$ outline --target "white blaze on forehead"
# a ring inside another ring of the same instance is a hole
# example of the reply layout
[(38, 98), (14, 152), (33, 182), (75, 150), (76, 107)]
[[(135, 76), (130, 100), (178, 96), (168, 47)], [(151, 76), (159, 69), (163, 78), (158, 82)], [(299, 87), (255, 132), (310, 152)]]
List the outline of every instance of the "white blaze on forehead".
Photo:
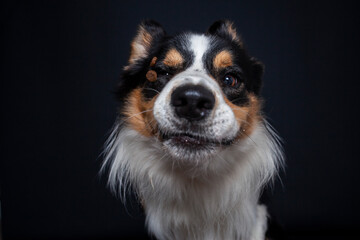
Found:
[(208, 50), (209, 46), (209, 39), (207, 36), (203, 35), (194, 35), (196, 34), (192, 35), (191, 36), (189, 40), (190, 42), (190, 47), (194, 55), (194, 61), (191, 67), (189, 68), (203, 71), (205, 71), (204, 65), (203, 62), (203, 57), (204, 53)]

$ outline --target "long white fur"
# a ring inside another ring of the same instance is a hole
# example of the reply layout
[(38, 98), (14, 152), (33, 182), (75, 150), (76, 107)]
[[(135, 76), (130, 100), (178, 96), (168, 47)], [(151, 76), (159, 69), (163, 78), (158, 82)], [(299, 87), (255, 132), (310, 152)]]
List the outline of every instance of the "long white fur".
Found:
[(150, 232), (160, 239), (231, 239), (254, 240), (264, 239), (266, 227), (266, 210), (257, 204), (262, 187), (273, 177), (282, 162), (282, 153), (276, 134), (268, 127), (265, 121), (258, 124), (254, 132), (247, 138), (225, 149), (206, 163), (207, 169), (201, 177), (191, 178), (176, 165), (171, 164), (171, 159), (162, 151), (160, 142), (156, 138), (150, 139), (125, 126), (116, 126), (110, 139), (104, 165), (109, 167), (109, 185), (115, 191), (124, 190), (131, 184), (141, 199), (145, 201), (146, 221)]

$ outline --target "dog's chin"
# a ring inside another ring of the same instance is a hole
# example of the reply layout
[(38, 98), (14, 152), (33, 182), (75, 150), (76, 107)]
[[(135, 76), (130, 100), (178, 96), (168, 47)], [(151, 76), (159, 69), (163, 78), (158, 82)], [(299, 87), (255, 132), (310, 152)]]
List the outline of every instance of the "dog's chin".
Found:
[(162, 134), (162, 141), (165, 148), (169, 155), (173, 158), (185, 164), (199, 164), (199, 163), (211, 160), (223, 148), (232, 144), (233, 140), (215, 140), (205, 136), (202, 136), (185, 133), (173, 133), (171, 134)]

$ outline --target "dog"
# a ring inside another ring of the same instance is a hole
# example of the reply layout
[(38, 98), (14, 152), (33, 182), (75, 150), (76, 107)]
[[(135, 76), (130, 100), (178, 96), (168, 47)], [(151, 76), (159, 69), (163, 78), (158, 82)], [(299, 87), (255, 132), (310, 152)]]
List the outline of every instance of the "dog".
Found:
[(133, 189), (146, 214), (146, 224), (150, 234), (161, 240), (166, 239), (223, 239), (264, 240), (267, 227), (267, 211), (264, 205), (259, 204), (259, 197), (265, 185), (275, 177), (283, 162), (283, 155), (280, 140), (276, 133), (266, 120), (262, 110), (262, 100), (260, 93), (264, 66), (261, 62), (249, 56), (232, 22), (225, 20), (215, 21), (204, 34), (186, 32), (171, 36), (167, 35), (161, 25), (151, 20), (146, 20), (139, 25), (138, 32), (131, 44), (130, 58), (124, 70), (116, 94), (121, 104), (118, 111), (118, 117), (106, 145), (104, 162), (102, 168), (108, 170), (108, 183), (111, 189), (125, 197), (128, 189)]

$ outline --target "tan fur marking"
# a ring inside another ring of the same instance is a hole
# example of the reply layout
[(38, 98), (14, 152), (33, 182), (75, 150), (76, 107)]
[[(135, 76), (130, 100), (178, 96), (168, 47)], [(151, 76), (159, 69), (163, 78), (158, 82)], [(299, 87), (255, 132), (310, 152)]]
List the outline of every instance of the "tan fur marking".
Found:
[(227, 25), (227, 29), (231, 36), (232, 36), (233, 40), (236, 40), (237, 38), (237, 34), (236, 30), (233, 26), (233, 23), (229, 22)]
[(172, 67), (178, 67), (182, 65), (184, 61), (183, 57), (182, 56), (176, 49), (172, 48), (167, 53), (163, 62), (166, 65)]
[(226, 24), (227, 26), (227, 30), (228, 32), (231, 36), (233, 41), (237, 42), (240, 46), (241, 47), (243, 47), (243, 44), (240, 36), (238, 36), (238, 35), (235, 28), (233, 27), (233, 23), (229, 21), (228, 20)]
[(131, 44), (131, 50), (130, 54), (129, 63), (130, 65), (134, 63), (139, 59), (146, 57), (147, 53), (152, 41), (152, 36), (141, 26), (138, 31), (137, 35), (134, 39)]
[(150, 67), (153, 67), (155, 64), (157, 60), (157, 57), (153, 57), (152, 61), (151, 59)]
[(153, 111), (154, 103), (157, 97), (156, 95), (151, 101), (144, 101), (141, 91), (141, 88), (137, 88), (131, 92), (126, 102), (125, 115), (126, 119), (125, 120), (129, 125), (132, 128), (141, 134), (147, 137), (150, 137), (155, 135), (157, 131), (157, 126), (156, 121), (154, 118)]
[(213, 65), (217, 70), (219, 69), (228, 67), (233, 65), (232, 58), (232, 56), (230, 52), (226, 50), (224, 50), (222, 51), (216, 55), (213, 61)]
[(146, 78), (151, 82), (153, 82), (157, 80), (157, 73), (153, 70), (149, 70), (146, 74)]
[(253, 94), (249, 94), (248, 96), (250, 101), (249, 100), (249, 105), (248, 105), (241, 107), (236, 105), (231, 102), (224, 96), (225, 102), (229, 105), (233, 112), (240, 126), (240, 132), (238, 136), (238, 139), (242, 139), (247, 137), (251, 134), (254, 129), (257, 122), (259, 122), (260, 118), (261, 118), (260, 113), (261, 103), (259, 99), (255, 96)]

